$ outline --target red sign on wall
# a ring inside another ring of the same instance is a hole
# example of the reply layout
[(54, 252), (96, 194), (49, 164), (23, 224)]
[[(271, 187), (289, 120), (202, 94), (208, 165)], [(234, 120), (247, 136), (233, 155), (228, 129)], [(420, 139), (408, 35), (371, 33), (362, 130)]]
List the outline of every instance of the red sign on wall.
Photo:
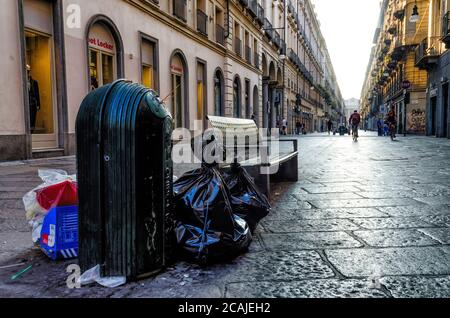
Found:
[(97, 38), (90, 38), (89, 41), (89, 43), (91, 46), (95, 46), (109, 51), (113, 51), (114, 49), (114, 45), (107, 42), (99, 39)]

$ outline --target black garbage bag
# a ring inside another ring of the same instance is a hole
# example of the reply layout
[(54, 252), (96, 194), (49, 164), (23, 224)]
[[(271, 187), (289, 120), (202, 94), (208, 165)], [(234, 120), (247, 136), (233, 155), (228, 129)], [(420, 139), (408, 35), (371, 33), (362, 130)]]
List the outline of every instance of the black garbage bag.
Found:
[(246, 251), (251, 243), (252, 237), (248, 224), (241, 218), (233, 213), (229, 190), (219, 171), (214, 167), (203, 164), (201, 168), (187, 173), (174, 183), (174, 207), (177, 224), (175, 232), (182, 256), (197, 263), (204, 265), (226, 260), (233, 258)]
[(260, 192), (252, 178), (244, 168), (240, 164), (234, 163), (229, 170), (223, 172), (224, 179), (230, 191), (232, 208), (234, 213), (246, 221), (248, 224), (252, 233), (256, 230), (258, 223), (271, 212), (271, 206), (266, 196)]

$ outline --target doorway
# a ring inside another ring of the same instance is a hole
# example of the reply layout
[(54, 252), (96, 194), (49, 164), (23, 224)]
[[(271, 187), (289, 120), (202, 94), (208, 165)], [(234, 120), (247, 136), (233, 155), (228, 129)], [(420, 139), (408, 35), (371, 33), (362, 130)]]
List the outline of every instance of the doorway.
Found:
[(447, 83), (442, 86), (442, 95), (443, 115), (443, 137), (448, 138), (450, 138), (449, 134), (448, 133), (448, 128), (449, 124), (448, 119), (449, 97), (449, 84)]
[(30, 132), (32, 136), (32, 150), (57, 148), (57, 122), (55, 97), (54, 76), (53, 40), (51, 35), (29, 29), (25, 29), (25, 55), (26, 61), (27, 83), (30, 114)]
[(245, 82), (245, 118), (250, 119), (252, 114), (251, 114), (250, 95), (250, 80), (246, 79)]
[(437, 132), (436, 129), (437, 128), (436, 121), (437, 123), (436, 118), (437, 113), (436, 111), (437, 101), (437, 97), (432, 97), (434, 98), (431, 98), (430, 106), (431, 124), (431, 135), (433, 136), (437, 136)]
[(179, 128), (183, 127), (184, 120), (183, 109), (184, 102), (183, 95), (184, 85), (182, 75), (178, 74), (172, 74), (172, 87), (174, 87), (173, 102), (173, 108), (175, 127)]

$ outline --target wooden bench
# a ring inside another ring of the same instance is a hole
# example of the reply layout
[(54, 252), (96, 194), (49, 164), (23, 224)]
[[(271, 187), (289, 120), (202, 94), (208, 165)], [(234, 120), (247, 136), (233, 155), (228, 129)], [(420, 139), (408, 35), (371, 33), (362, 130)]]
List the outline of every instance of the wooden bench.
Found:
[[(220, 169), (229, 169), (232, 163), (237, 163), (243, 166), (249, 173), (254, 178), (255, 182), (263, 193), (270, 198), (270, 184), (280, 182), (298, 182), (298, 140), (286, 138), (279, 139), (279, 152), (272, 148), (274, 141), (270, 139), (264, 141), (256, 124), (253, 120), (213, 116), (207, 116), (215, 135), (221, 134), (223, 138), (217, 138), (215, 146), (222, 151), (224, 163), (220, 164)], [(292, 149), (285, 150), (280, 146), (288, 143), (292, 143)], [(227, 136), (232, 137), (234, 141), (227, 142)]]

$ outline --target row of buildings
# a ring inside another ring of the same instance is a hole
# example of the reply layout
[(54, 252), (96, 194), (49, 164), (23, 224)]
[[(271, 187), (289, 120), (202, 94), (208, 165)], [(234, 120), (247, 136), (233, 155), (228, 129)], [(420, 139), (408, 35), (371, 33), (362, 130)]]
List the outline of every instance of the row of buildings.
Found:
[(363, 117), (369, 121), (369, 128), (376, 129), (376, 121), (383, 118), (388, 111), (392, 110), (396, 112), (398, 124), (398, 133), (405, 133), (420, 134), (439, 137), (449, 137), (449, 119), (448, 115), (450, 102), (449, 91), (450, 67), (450, 0), (383, 0), (381, 6), (381, 13), (374, 39), (374, 43), (361, 96), (361, 104)]
[(327, 120), (340, 121), (343, 111), (343, 102), (319, 23), (310, 0), (169, 0), (0, 0), (2, 7), (0, 11), (0, 69), (0, 160), (10, 160), (75, 154), (75, 119), (82, 100), (90, 91), (120, 78), (125, 78), (154, 89), (165, 101), (173, 117), (175, 127), (184, 127), (192, 130), (207, 127), (205, 118), (208, 114), (245, 118), (255, 117), (260, 127), (275, 127), (284, 117), (288, 120), (291, 132), (297, 122), (303, 123), (308, 131), (319, 130)]

